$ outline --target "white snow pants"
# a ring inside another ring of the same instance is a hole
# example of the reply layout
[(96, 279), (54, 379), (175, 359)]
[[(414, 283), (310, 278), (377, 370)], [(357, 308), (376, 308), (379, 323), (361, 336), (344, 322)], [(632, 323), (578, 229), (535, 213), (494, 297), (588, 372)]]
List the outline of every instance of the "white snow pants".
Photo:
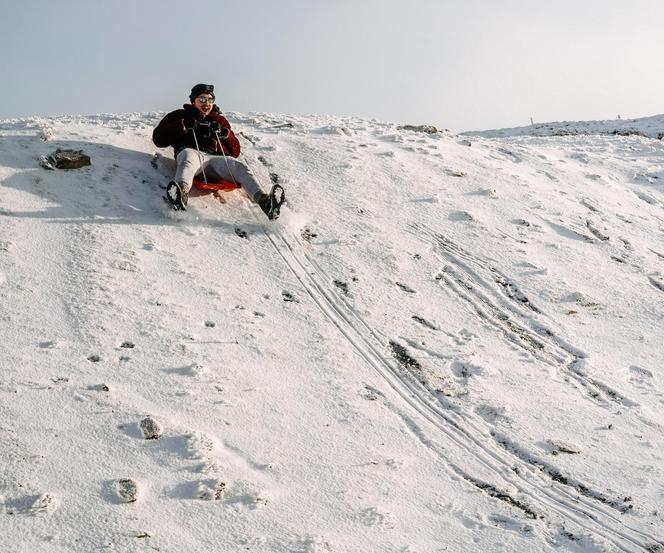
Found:
[(190, 148), (185, 148), (176, 155), (177, 166), (175, 180), (188, 191), (192, 188), (194, 176), (202, 175), (204, 169), (207, 179), (214, 179), (220, 178), (231, 182), (235, 181), (242, 187), (253, 201), (257, 201), (263, 191), (249, 168), (243, 163), (230, 156), (213, 155)]

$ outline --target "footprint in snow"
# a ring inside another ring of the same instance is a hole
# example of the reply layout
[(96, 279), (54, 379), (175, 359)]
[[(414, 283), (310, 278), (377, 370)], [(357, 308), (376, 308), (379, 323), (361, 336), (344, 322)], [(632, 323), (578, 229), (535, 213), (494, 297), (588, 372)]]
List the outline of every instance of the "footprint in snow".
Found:
[(337, 551), (330, 543), (322, 537), (306, 535), (297, 538), (288, 544), (288, 551), (291, 553), (321, 553)]
[(474, 412), (487, 422), (487, 423), (494, 424), (501, 421), (510, 421), (506, 414), (506, 411), (504, 407), (498, 407), (487, 404), (482, 404), (474, 407)]
[(308, 227), (304, 227), (300, 232), (302, 239), (310, 243), (312, 239), (316, 238), (319, 235), (313, 231), (309, 228)]
[(397, 281), (396, 283), (395, 281), (395, 285), (403, 291), (410, 294), (413, 294), (418, 293), (414, 289), (403, 283)]
[(299, 299), (298, 301), (291, 292), (284, 290), (281, 293), (284, 302), (288, 302), (299, 303)]
[(515, 163), (520, 163), (523, 161), (523, 157), (516, 153), (506, 148), (500, 147), (496, 149), (500, 153), (506, 158)]
[(562, 453), (571, 455), (580, 454), (582, 450), (574, 444), (567, 442), (559, 440), (549, 439), (541, 446), (552, 455), (556, 456)]
[(10, 515), (26, 515), (30, 516), (49, 515), (53, 513), (57, 508), (57, 504), (54, 496), (50, 494), (37, 494), (33, 495), (28, 495), (12, 498), (6, 498), (0, 495), (0, 513), (4, 513)]
[(383, 396), (382, 392), (373, 387), (367, 384), (361, 392), (360, 391), (360, 396), (364, 399), (370, 401), (375, 401), (379, 399), (379, 398)]
[(218, 478), (214, 478), (180, 483), (167, 493), (170, 498), (194, 500), (198, 499), (206, 501), (215, 501), (224, 499), (226, 491), (227, 485), (224, 481)]
[(61, 347), (62, 347), (62, 343), (56, 340), (48, 340), (50, 341), (46, 341), (40, 342), (38, 343), (38, 347), (42, 349), (55, 349)]
[(361, 523), (367, 526), (377, 526), (387, 528), (393, 528), (394, 526), (393, 516), (389, 513), (383, 512), (375, 507), (370, 507), (360, 511), (358, 514), (358, 518)]
[(650, 370), (634, 365), (633, 365), (628, 368), (629, 374), (629, 380), (635, 385), (642, 388), (652, 388), (654, 383), (654, 374)]
[(596, 205), (595, 201), (589, 198), (582, 198), (580, 201), (581, 205), (582, 205), (592, 212), (595, 213), (599, 213), (600, 211), (598, 207)]
[(482, 367), (470, 363), (456, 360), (451, 364), (450, 369), (455, 376), (465, 382), (471, 377), (480, 375), (485, 371)]
[(193, 363), (185, 366), (163, 369), (163, 372), (170, 374), (174, 374), (184, 376), (199, 377), (204, 374), (208, 372), (208, 370), (206, 366), (200, 363)]
[(133, 503), (137, 501), (139, 497), (139, 488), (138, 484), (135, 480), (128, 478), (113, 481), (112, 488), (115, 494), (115, 503)]
[(660, 273), (654, 273), (656, 274), (649, 275), (648, 278), (650, 283), (657, 289), (662, 292), (664, 292), (664, 279)]
[(452, 338), (455, 344), (460, 346), (465, 345), (473, 341), (478, 336), (462, 327), (456, 334), (452, 336)]
[(639, 199), (651, 205), (658, 205), (659, 201), (653, 196), (647, 192), (637, 191), (635, 193)]
[(448, 219), (453, 222), (475, 222), (477, 219), (470, 213), (466, 211), (456, 211), (449, 214)]
[(433, 323), (419, 316), (415, 315), (414, 315), (410, 318), (413, 320), (424, 327), (434, 331), (440, 331), (439, 327)]
[(605, 232), (599, 229), (598, 226), (588, 219), (586, 221), (586, 225), (589, 231), (597, 238), (602, 241), (609, 241), (610, 239), (609, 235)]
[(348, 283), (345, 282), (338, 279), (335, 279), (333, 282), (334, 286), (338, 288), (344, 295), (349, 296), (350, 294), (349, 290)]
[(494, 526), (517, 534), (521, 536), (530, 534), (534, 534), (535, 528), (530, 524), (516, 518), (509, 517), (501, 514), (490, 514), (484, 519), (488, 526)]
[(580, 292), (572, 292), (560, 298), (560, 303), (573, 303), (579, 306), (590, 309), (595, 310), (603, 309), (603, 306), (589, 297), (585, 295)]
[(243, 509), (254, 510), (262, 508), (268, 505), (271, 500), (271, 496), (266, 490), (262, 489), (250, 482), (243, 480), (238, 480), (228, 487), (225, 499), (224, 504), (233, 506), (237, 509)]

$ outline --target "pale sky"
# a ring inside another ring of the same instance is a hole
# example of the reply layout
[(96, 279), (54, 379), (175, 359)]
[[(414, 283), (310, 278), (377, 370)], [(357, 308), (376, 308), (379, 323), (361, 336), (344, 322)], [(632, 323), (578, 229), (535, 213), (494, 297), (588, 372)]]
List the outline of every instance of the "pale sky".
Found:
[(177, 109), (188, 100), (189, 89), (199, 81), (215, 84), (219, 106), (225, 111), (324, 114), (373, 118), (399, 123), (430, 124), (458, 131), (516, 126), (547, 121), (628, 118), (664, 113), (664, 0), (233, 0), (58, 0), (0, 0), (0, 119), (36, 115), (119, 113)]

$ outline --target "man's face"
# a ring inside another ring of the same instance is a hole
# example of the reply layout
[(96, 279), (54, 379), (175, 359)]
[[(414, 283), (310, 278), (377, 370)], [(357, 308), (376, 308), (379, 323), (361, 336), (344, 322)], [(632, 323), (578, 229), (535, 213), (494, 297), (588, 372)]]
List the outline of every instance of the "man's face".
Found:
[(193, 105), (206, 117), (211, 111), (214, 104), (214, 96), (207, 94), (201, 94), (194, 99)]

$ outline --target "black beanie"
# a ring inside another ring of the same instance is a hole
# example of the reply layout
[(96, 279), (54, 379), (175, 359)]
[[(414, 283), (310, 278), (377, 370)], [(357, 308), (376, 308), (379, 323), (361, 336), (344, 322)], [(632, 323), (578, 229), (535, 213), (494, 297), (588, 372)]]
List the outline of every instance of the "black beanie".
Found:
[(204, 84), (205, 83), (200, 83), (195, 85), (192, 89), (189, 97), (191, 102), (193, 102), (195, 98), (202, 94), (208, 94), (212, 95), (213, 99), (215, 98), (214, 91), (214, 85)]

